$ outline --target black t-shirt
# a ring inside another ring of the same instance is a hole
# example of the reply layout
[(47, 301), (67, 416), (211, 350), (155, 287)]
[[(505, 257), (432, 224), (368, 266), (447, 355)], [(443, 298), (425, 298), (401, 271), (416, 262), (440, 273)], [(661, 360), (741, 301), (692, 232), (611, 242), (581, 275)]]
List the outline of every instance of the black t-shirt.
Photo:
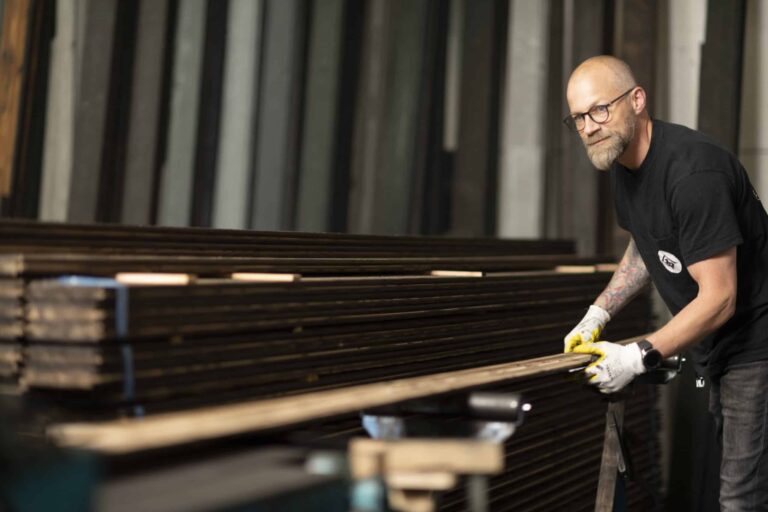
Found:
[(687, 267), (736, 246), (738, 288), (735, 315), (717, 331), (700, 342), (692, 350), (695, 363), (709, 375), (718, 375), (731, 365), (768, 359), (768, 284), (765, 279), (768, 262), (768, 216), (744, 169), (736, 157), (699, 132), (677, 125), (654, 120), (650, 149), (640, 168), (634, 171), (615, 163), (610, 171), (619, 226), (630, 232), (655, 285), (671, 312), (675, 315), (697, 296), (698, 286), (687, 271)]

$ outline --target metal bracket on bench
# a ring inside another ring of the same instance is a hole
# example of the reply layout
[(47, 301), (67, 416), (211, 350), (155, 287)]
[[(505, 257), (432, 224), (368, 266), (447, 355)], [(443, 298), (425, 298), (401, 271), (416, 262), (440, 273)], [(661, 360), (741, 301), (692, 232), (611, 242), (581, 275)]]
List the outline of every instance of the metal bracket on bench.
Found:
[(531, 408), (518, 393), (468, 392), (411, 401), (363, 412), (363, 425), (373, 439), (355, 439), (350, 445), (350, 461), (354, 478), (363, 485), (369, 485), (372, 477), (382, 478), (387, 488), (389, 506), (397, 510), (418, 511), (432, 511), (434, 506), (432, 492), (450, 489), (457, 484), (457, 475), (466, 475), (468, 510), (475, 512), (488, 512), (487, 476), (504, 470), (504, 443), (524, 421), (524, 416)]

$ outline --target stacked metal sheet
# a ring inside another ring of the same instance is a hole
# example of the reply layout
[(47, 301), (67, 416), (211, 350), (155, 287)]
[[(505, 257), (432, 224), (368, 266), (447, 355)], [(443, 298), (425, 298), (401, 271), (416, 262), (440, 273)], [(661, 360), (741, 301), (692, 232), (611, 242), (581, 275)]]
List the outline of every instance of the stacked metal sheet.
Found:
[[(559, 351), (562, 333), (583, 314), (584, 306), (607, 284), (608, 273), (564, 274), (553, 272), (533, 272), (506, 276), (470, 278), (413, 277), (409, 278), (320, 280), (275, 284), (258, 283), (204, 282), (183, 286), (124, 286), (112, 280), (72, 278), (32, 281), (27, 294), (27, 346), (22, 383), (29, 388), (70, 390), (69, 399), (85, 398), (87, 403), (149, 411), (176, 408), (375, 381), (530, 358)], [(612, 326), (619, 338), (641, 332), (647, 322), (647, 302), (637, 300)]]

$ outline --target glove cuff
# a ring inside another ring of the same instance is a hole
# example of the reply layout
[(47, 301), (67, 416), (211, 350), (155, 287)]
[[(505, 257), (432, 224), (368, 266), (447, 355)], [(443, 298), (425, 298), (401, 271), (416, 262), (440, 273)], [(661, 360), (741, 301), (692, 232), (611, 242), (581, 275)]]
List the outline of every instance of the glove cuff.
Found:
[(629, 360), (632, 371), (637, 375), (644, 374), (647, 370), (643, 362), (643, 355), (642, 350), (637, 343), (632, 343), (626, 346), (627, 351), (631, 354)]
[(604, 325), (608, 323), (611, 319), (610, 314), (605, 310), (599, 306), (593, 304), (589, 308), (586, 316), (597, 319)]

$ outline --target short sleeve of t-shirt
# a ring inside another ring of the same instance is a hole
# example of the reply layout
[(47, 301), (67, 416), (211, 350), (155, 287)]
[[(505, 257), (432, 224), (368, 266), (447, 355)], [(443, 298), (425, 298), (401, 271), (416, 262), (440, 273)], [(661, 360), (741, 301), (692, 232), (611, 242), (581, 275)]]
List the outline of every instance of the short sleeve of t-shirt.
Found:
[(677, 224), (681, 254), (687, 266), (701, 261), (742, 243), (743, 239), (739, 226), (736, 212), (733, 186), (725, 173), (720, 171), (702, 171), (691, 174), (676, 183), (671, 194), (671, 208)]

